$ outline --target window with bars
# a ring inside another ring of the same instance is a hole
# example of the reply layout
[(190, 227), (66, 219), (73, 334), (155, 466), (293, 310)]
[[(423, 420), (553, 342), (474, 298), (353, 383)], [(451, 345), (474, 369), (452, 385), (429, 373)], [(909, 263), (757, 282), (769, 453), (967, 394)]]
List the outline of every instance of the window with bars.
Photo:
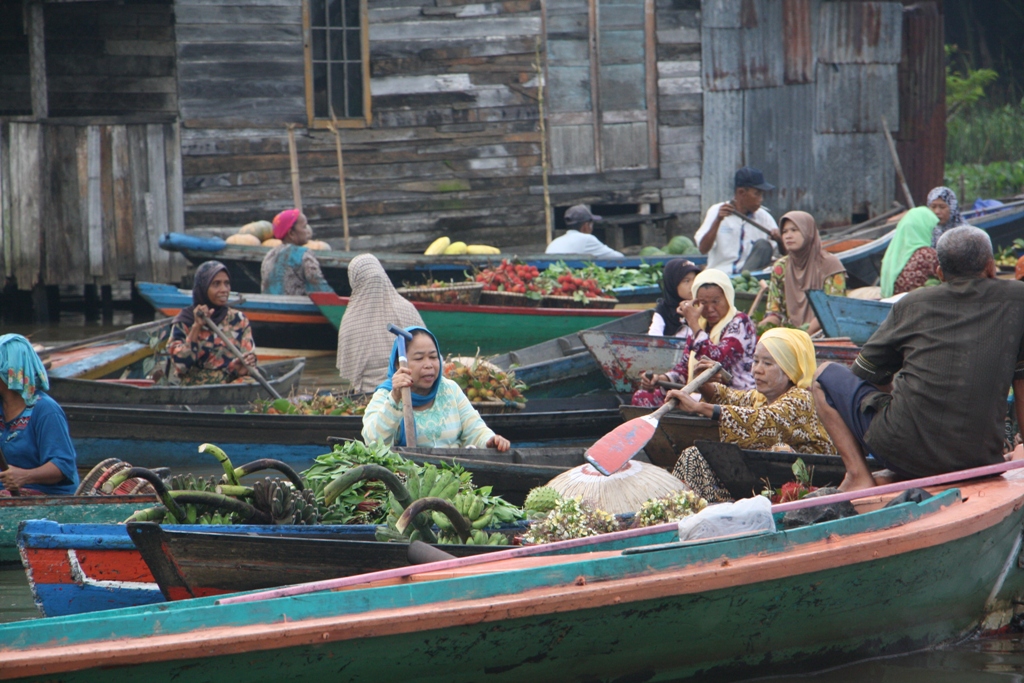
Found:
[(332, 114), (340, 121), (357, 119), (369, 122), (369, 82), (365, 18), (365, 0), (308, 0), (307, 83), (308, 106), (311, 122), (332, 120)]

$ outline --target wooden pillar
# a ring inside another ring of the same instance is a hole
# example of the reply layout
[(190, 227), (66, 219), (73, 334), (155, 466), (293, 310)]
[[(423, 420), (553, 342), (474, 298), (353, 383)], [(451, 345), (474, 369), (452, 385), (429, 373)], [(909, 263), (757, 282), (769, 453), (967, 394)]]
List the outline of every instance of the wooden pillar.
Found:
[(104, 324), (111, 324), (113, 320), (113, 306), (112, 289), (111, 285), (102, 285), (100, 290), (101, 292), (101, 303), (102, 319)]
[(30, 60), (30, 86), (33, 118), (43, 119), (48, 117), (48, 105), (44, 27), (44, 8), (41, 1), (27, 3), (25, 8)]

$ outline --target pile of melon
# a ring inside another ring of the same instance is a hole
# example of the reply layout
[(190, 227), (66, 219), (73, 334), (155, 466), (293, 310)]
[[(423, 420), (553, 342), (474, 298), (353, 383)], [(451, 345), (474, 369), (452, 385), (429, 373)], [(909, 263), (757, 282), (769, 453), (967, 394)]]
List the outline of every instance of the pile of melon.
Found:
[(639, 256), (683, 255), (699, 255), (700, 252), (696, 245), (690, 238), (683, 236), (674, 236), (668, 244), (661, 248), (653, 246), (646, 246), (639, 252)]
[[(262, 220), (246, 224), (237, 233), (226, 238), (225, 242), (230, 245), (241, 246), (252, 246), (275, 247), (281, 244), (281, 240), (273, 238), (273, 225), (268, 221)], [(324, 241), (310, 240), (305, 246), (310, 249), (317, 250), (331, 250), (330, 245)]]

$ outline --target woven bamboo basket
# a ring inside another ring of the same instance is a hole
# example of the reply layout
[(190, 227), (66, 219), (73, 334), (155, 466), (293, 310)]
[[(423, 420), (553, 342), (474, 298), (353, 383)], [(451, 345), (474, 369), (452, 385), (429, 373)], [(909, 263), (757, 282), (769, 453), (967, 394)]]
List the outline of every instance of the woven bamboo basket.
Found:
[(482, 291), (480, 298), (480, 305), (501, 306), (528, 307), (540, 307), (542, 303), (541, 299), (530, 298), (524, 294), (508, 292), (490, 291)]
[(411, 301), (431, 303), (467, 305), (476, 305), (480, 303), (483, 287), (481, 283), (470, 282), (448, 284), (444, 286), (430, 287), (406, 287), (397, 289), (399, 294)]
[(617, 298), (596, 298), (588, 299), (586, 303), (576, 300), (570, 296), (553, 296), (549, 295), (542, 298), (541, 305), (546, 308), (571, 308), (594, 309), (613, 309), (618, 302)]

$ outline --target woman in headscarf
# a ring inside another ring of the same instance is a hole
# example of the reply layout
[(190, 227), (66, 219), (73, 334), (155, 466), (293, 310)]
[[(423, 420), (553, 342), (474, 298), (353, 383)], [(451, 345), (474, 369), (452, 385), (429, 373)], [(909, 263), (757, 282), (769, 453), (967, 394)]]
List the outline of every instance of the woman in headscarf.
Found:
[(949, 188), (942, 185), (931, 190), (927, 197), (927, 206), (934, 212), (938, 219), (938, 223), (933, 229), (931, 247), (935, 247), (939, 239), (943, 233), (953, 228), (968, 224), (961, 215), (956, 194)]
[(267, 253), (261, 265), (261, 292), (268, 294), (304, 295), (310, 292), (321, 292), (332, 291), (324, 278), (318, 261), (312, 252), (305, 246), (310, 240), (313, 234), (305, 215), (297, 209), (290, 209), (277, 214), (273, 220), (273, 236), (282, 242)]
[(843, 296), (846, 289), (845, 268), (837, 257), (824, 249), (821, 244), (820, 235), (813, 216), (803, 211), (790, 211), (780, 219), (782, 241), (788, 253), (773, 264), (767, 293), (766, 314), (761, 324), (770, 323), (777, 326), (786, 323), (796, 327), (801, 327), (806, 324), (808, 334), (813, 334), (821, 329), (806, 294), (809, 289), (821, 289), (828, 295)]
[(910, 291), (923, 286), (928, 279), (935, 276), (939, 264), (936, 251), (931, 245), (933, 230), (938, 223), (937, 215), (925, 207), (917, 207), (907, 212), (898, 223), (893, 237), (888, 246), (882, 261), (880, 279), (881, 293), (883, 298)]
[(681, 315), (682, 302), (693, 300), (692, 286), (695, 277), (700, 271), (700, 267), (686, 259), (672, 259), (664, 264), (662, 280), (663, 296), (657, 302), (648, 334), (656, 336), (676, 336), (686, 338), (690, 333), (690, 329)]
[(76, 455), (69, 433), (66, 417), (59, 405), (43, 392), (49, 389), (48, 378), (42, 362), (26, 338), (16, 334), (0, 335), (0, 397), (3, 413), (0, 429), (0, 448), (10, 468), (0, 473), (0, 496), (16, 491), (24, 495), (74, 495), (79, 482), (76, 464)]
[[(720, 441), (755, 450), (791, 450), (801, 453), (833, 454), (837, 452), (816, 413), (810, 390), (816, 366), (814, 346), (808, 334), (801, 330), (775, 328), (765, 332), (758, 343), (754, 356), (753, 376), (757, 387), (753, 390), (740, 391), (710, 382), (701, 387), (702, 401), (695, 401), (690, 395), (677, 390), (669, 391), (666, 398), (678, 400), (680, 410), (718, 419)], [(683, 450), (672, 474), (687, 483), (696, 493), (710, 502), (723, 502), (731, 498), (695, 446)], [(705, 361), (695, 369), (701, 371), (712, 364)]]
[(398, 294), (377, 258), (370, 254), (363, 254), (352, 259), (347, 270), (352, 292), (339, 327), (336, 365), (341, 379), (347, 381), (352, 391), (359, 393), (371, 392), (388, 377), (388, 354), (396, 338), (386, 329), (390, 323), (404, 328), (424, 325), (421, 317), (411, 302)]
[(394, 341), (390, 356), (387, 379), (377, 388), (363, 415), (362, 439), (366, 442), (381, 441), (389, 445), (407, 446), (403, 414), (402, 389), (410, 386), (413, 407), (417, 446), (444, 448), (484, 447), (506, 452), (510, 445), (508, 440), (496, 435), (484, 422), (457, 383), (443, 376), (443, 363), (438, 343), (433, 334), (423, 327), (413, 326), (406, 329), (414, 336), (406, 345), (407, 368), (400, 367), (398, 361), (398, 339)]
[(256, 364), (255, 346), (249, 321), (241, 312), (229, 307), (230, 281), (226, 266), (218, 261), (206, 261), (196, 269), (192, 294), (193, 305), (181, 310), (174, 320), (167, 349), (177, 379), (181, 385), (197, 385), (231, 383), (249, 374), (243, 363), (234, 357), (223, 341), (204, 324), (200, 317), (207, 317), (220, 327), (225, 334), (233, 339), (235, 344), (246, 356), (246, 362), (250, 365)]
[(706, 357), (721, 364), (723, 368), (732, 374), (731, 388), (748, 389), (755, 387), (751, 371), (757, 338), (755, 327), (749, 317), (735, 308), (733, 286), (728, 275), (716, 269), (705, 269), (695, 279), (693, 285), (695, 301), (682, 303), (682, 315), (690, 329), (680, 362), (671, 370), (663, 374), (656, 374), (652, 371), (642, 375), (641, 388), (633, 394), (632, 405), (654, 407), (660, 406), (665, 400), (665, 391), (657, 386), (658, 382), (686, 383), (688, 378), (696, 376), (694, 371), (700, 360)]

